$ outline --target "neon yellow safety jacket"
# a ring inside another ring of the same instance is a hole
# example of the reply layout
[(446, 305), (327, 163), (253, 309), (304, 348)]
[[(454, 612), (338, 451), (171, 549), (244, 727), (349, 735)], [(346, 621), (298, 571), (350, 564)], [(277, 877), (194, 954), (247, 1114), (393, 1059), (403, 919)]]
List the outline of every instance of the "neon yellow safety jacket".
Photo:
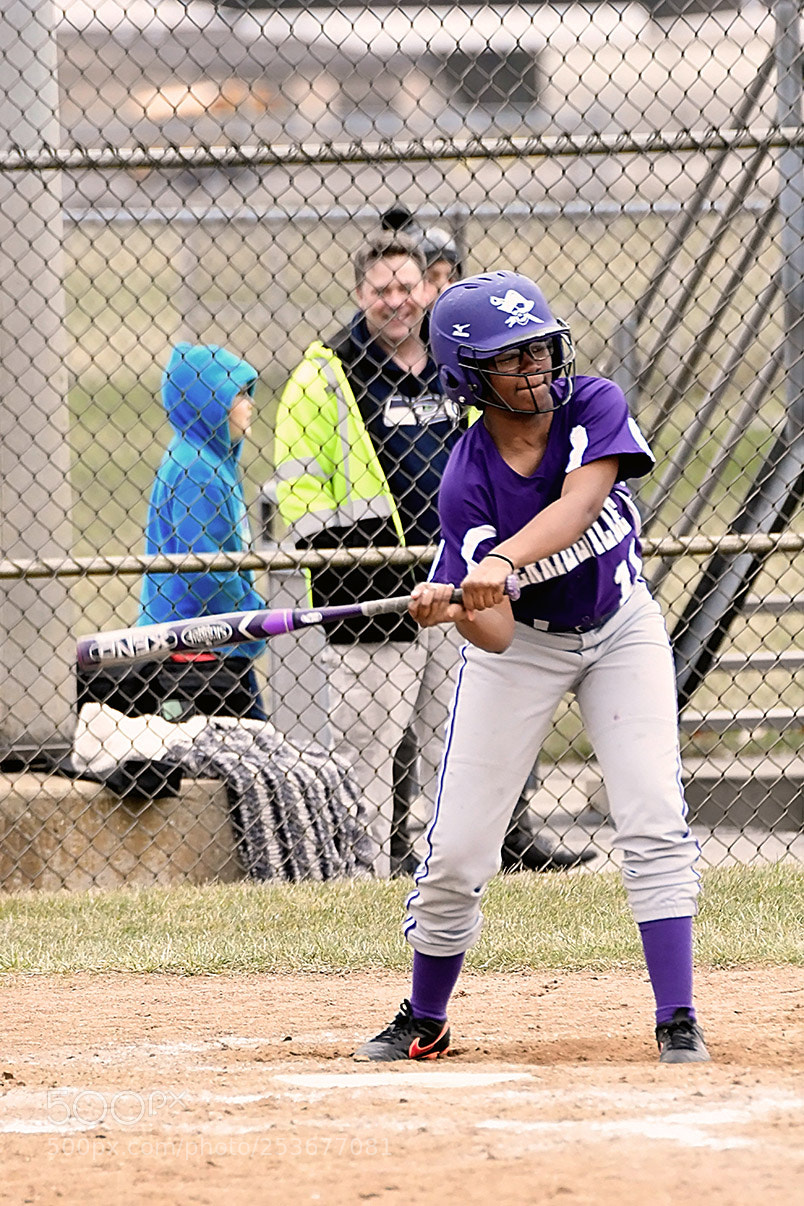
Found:
[(338, 356), (321, 341), (312, 343), (286, 385), (276, 417), (276, 486), (279, 511), (295, 542), (308, 543), (327, 528), (346, 528), (369, 521), (390, 521), (401, 545), (406, 544), (400, 516), (379, 459)]

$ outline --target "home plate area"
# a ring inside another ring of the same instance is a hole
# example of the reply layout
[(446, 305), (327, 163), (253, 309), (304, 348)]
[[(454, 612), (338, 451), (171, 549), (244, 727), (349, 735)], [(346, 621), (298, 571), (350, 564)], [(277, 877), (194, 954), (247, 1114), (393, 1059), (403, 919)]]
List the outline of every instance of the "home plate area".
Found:
[(637, 973), (467, 975), (453, 1012), (454, 1053), (438, 1062), (355, 1065), (350, 1055), (359, 1042), (386, 1022), (387, 1003), (404, 990), (404, 978), (387, 973), (323, 976), (7, 978), (2, 995), (5, 1028), (0, 1063), (0, 1202), (192, 1203), (319, 1202), (343, 1206), (363, 1200), (423, 1204), (537, 1202), (637, 1204), (701, 1200), (711, 1203), (800, 1202), (804, 1167), (804, 968), (702, 972), (698, 994), (713, 1061), (706, 1065), (658, 1066), (644, 981)]

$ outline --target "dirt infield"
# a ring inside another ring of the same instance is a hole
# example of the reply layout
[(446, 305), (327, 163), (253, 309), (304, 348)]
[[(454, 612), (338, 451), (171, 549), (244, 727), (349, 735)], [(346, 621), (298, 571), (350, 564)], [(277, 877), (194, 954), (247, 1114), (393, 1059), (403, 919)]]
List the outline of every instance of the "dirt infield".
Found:
[(777, 1206), (801, 1202), (804, 1166), (804, 968), (699, 972), (698, 1000), (714, 1063), (663, 1068), (656, 1064), (648, 983), (636, 974), (465, 974), (453, 1008), (454, 1054), (433, 1064), (366, 1067), (349, 1059), (356, 1044), (385, 1024), (407, 987), (403, 977), (390, 975), (213, 977), (117, 976), (69, 978), (5, 977), (0, 982), (3, 1025), (0, 1034), (0, 1201), (19, 1203), (148, 1203), (152, 1206), (197, 1203), (317, 1203), (333, 1206), (375, 1201), (404, 1204), (559, 1202), (627, 1206), (704, 1201), (710, 1206), (767, 1201)]

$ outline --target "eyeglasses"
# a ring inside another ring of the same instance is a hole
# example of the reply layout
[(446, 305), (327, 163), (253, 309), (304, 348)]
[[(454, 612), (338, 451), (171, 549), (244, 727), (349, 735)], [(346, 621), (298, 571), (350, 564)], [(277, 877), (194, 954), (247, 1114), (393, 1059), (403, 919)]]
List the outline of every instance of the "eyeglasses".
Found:
[(501, 352), (487, 362), (487, 366), (491, 371), (501, 374), (514, 374), (521, 373), (526, 359), (537, 365), (548, 367), (552, 366), (552, 348), (551, 344), (542, 340), (536, 340), (525, 344), (519, 345)]

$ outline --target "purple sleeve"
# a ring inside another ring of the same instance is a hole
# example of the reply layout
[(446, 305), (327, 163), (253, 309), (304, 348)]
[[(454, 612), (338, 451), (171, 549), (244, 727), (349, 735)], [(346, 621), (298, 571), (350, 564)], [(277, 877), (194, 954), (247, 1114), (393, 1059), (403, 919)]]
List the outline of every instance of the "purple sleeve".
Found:
[(482, 547), (484, 553), (498, 541), (483, 468), (472, 454), (472, 441), (465, 437), (451, 455), (439, 492), (439, 513), (442, 537), (437, 556), (430, 574), (431, 580), (459, 585), (468, 572), (470, 567), (481, 559), (478, 550)]
[(620, 458), (620, 479), (643, 476), (653, 469), (655, 461), (649, 447), (635, 421), (631, 418), (623, 391), (613, 382), (600, 378), (584, 378), (578, 391), (579, 403), (569, 435), (570, 451), (566, 472), (601, 458), (618, 454)]

